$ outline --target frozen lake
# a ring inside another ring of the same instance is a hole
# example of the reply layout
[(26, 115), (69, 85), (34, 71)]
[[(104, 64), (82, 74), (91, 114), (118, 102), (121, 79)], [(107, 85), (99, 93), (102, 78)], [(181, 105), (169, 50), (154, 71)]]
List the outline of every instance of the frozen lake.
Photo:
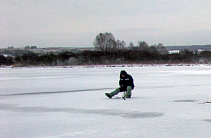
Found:
[[(115, 137), (120, 138), (124, 137), (161, 138), (189, 138), (210, 137), (211, 133), (211, 103), (203, 103), (211, 101), (211, 66), (200, 65), (202, 66), (157, 66), (135, 67), (101, 67), (87, 68), (83, 67), (67, 68), (0, 68), (0, 137), (11, 138), (22, 138), (49, 137), (62, 138), (75, 137), (82, 138), (86, 137), (95, 138), (102, 138)], [(121, 93), (109, 100), (103, 93), (110, 92), (118, 87), (119, 73), (121, 70), (125, 70), (134, 77), (135, 88), (132, 92), (132, 98), (124, 101), (121, 97)]]

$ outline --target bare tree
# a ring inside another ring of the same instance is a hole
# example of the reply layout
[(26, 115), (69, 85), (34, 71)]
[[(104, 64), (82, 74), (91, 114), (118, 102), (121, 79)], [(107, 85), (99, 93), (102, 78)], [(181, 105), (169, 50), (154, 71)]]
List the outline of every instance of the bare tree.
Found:
[(156, 48), (159, 52), (159, 53), (164, 55), (168, 54), (168, 52), (166, 48), (167, 47), (163, 47), (165, 46), (161, 43), (159, 43), (156, 47)]
[(129, 48), (130, 49), (134, 49), (134, 44), (131, 42), (130, 41)]
[(116, 49), (113, 50), (124, 50), (126, 46), (126, 43), (123, 41), (117, 40), (116, 43)]
[(95, 39), (94, 44), (96, 50), (99, 51), (109, 51), (116, 47), (116, 44), (115, 39), (113, 35), (114, 34), (108, 33), (107, 32), (103, 34), (103, 33), (98, 34)]
[(147, 43), (144, 41), (139, 41), (138, 44), (138, 48), (141, 50), (148, 50), (149, 48), (148, 43)]

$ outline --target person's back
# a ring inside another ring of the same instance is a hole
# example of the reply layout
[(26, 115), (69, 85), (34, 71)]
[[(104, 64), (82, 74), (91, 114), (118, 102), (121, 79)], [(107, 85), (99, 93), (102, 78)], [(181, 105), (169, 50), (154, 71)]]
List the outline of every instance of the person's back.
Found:
[(123, 69), (120, 73), (120, 78), (119, 83), (120, 87), (127, 88), (127, 86), (131, 86), (133, 90), (134, 86), (133, 79), (131, 75), (130, 74), (126, 74), (128, 73), (124, 70)]

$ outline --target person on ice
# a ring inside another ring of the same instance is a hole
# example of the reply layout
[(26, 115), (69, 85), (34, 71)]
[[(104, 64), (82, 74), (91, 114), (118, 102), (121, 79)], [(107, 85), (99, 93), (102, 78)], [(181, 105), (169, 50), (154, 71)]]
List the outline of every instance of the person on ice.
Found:
[(126, 74), (128, 73), (124, 70), (123, 69), (120, 73), (120, 77), (119, 84), (120, 87), (116, 89), (110, 93), (105, 93), (105, 94), (108, 98), (112, 98), (113, 96), (118, 94), (120, 92), (126, 91), (126, 98), (131, 98), (132, 93), (131, 92), (134, 88), (134, 84), (132, 76), (130, 74)]

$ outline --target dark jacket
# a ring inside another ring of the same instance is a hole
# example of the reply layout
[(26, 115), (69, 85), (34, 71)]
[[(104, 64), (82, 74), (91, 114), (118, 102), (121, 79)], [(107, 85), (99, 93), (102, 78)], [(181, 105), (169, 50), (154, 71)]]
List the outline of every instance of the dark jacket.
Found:
[[(119, 84), (121, 88), (126, 89), (127, 89), (127, 86), (131, 86), (132, 88), (133, 89), (134, 89), (134, 85), (132, 76), (128, 74), (127, 73), (127, 72), (123, 70), (120, 72), (120, 77)], [(122, 77), (121, 75), (125, 75), (125, 77)]]

